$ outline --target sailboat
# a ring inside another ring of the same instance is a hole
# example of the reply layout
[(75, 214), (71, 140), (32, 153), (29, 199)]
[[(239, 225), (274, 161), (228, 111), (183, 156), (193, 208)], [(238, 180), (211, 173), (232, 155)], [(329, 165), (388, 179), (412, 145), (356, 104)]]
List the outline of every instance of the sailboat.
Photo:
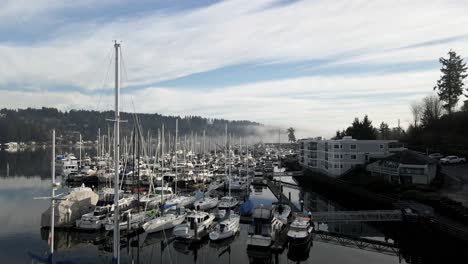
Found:
[(143, 224), (142, 227), (146, 233), (152, 233), (161, 231), (173, 228), (174, 227), (183, 223), (187, 215), (187, 212), (182, 208), (178, 208), (175, 210), (170, 210), (169, 212), (165, 213), (161, 216), (155, 218)]
[(167, 200), (165, 204), (174, 204), (178, 207), (183, 207), (187, 208), (192, 206), (196, 200), (194, 196), (191, 196), (177, 195), (178, 174), (177, 158), (178, 148), (178, 119), (176, 119), (176, 126), (175, 147), (175, 165), (176, 163), (175, 170), (175, 183), (174, 187), (176, 195), (172, 198)]
[[(231, 166), (229, 166), (229, 195), (221, 198), (221, 200), (217, 207), (220, 209), (229, 209), (233, 208), (238, 205), (239, 201), (234, 197), (231, 196), (231, 183), (232, 185), (231, 176)], [(229, 165), (231, 162), (231, 155), (230, 157), (231, 150), (230, 143), (232, 142), (229, 142), (229, 148), (226, 147), (227, 151), (229, 154)], [(225, 127), (226, 135), (226, 146), (228, 144), (227, 137), (227, 122)], [(227, 162), (226, 161), (226, 155), (225, 157), (225, 166), (226, 166)], [(225, 171), (226, 171), (226, 167), (225, 167)]]
[(216, 197), (204, 196), (203, 198), (199, 200), (194, 203), (194, 208), (197, 210), (206, 210), (214, 208), (218, 205), (219, 201), (220, 200)]
[[(152, 209), (154, 210), (143, 211), (135, 213), (133, 213), (129, 210), (120, 216), (119, 223), (119, 229), (120, 231), (127, 230), (134, 230), (138, 228), (148, 221), (155, 218), (156, 214), (156, 210)], [(108, 218), (107, 221), (104, 226), (106, 231), (112, 231), (114, 226), (113, 218)]]

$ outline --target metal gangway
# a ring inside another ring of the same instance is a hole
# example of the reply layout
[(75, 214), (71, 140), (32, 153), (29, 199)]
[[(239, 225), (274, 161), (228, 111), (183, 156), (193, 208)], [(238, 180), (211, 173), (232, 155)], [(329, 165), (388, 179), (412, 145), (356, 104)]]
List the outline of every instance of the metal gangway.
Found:
[(338, 211), (316, 212), (312, 212), (311, 216), (314, 222), (324, 223), (339, 222), (380, 222), (399, 221), (403, 221), (402, 212), (399, 210), (369, 210), (367, 211)]
[(387, 240), (382, 241), (361, 237), (332, 232), (318, 230), (314, 232), (314, 241), (318, 241), (331, 244), (339, 245), (347, 247), (355, 248), (363, 250), (367, 250), (389, 255), (399, 255), (399, 246), (391, 240), (391, 242)]

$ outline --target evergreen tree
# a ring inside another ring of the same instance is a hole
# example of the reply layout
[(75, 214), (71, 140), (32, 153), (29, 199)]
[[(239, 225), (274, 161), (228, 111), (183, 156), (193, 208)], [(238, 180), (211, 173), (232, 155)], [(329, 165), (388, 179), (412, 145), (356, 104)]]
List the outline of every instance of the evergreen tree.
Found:
[(389, 134), (390, 130), (388, 124), (384, 122), (383, 121), (380, 125), (380, 129), (379, 130), (381, 131), (379, 131), (381, 135), (381, 138), (384, 139), (388, 139)]
[(289, 127), (287, 130), (288, 136), (288, 141), (292, 143), (294, 143), (296, 140), (295, 133), (294, 135), (295, 131), (293, 127)]
[(365, 140), (373, 140), (377, 138), (377, 131), (372, 125), (372, 120), (371, 122), (366, 114), (361, 122), (359, 118), (355, 118), (351, 126), (347, 128), (345, 132), (346, 136), (350, 136), (354, 138), (354, 139)]
[(433, 90), (438, 90), (438, 95), (441, 101), (446, 102), (443, 106), (447, 111), (450, 116), (453, 109), (456, 105), (459, 99), (459, 96), (463, 94), (463, 79), (467, 77), (465, 73), (467, 69), (466, 63), (464, 63), (462, 58), (453, 51), (451, 49), (448, 53), (449, 57), (448, 59), (441, 57), (439, 60), (442, 65), (441, 71), (442, 75)]

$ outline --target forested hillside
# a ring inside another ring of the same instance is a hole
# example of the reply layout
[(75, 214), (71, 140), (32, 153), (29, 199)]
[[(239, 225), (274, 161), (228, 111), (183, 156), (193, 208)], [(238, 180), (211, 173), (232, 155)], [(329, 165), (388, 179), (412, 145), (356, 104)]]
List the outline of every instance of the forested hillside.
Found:
[[(42, 109), (31, 109), (31, 108), (15, 110), (5, 109), (0, 110), (0, 142), (3, 143), (12, 141), (23, 142), (33, 141), (44, 142), (50, 140), (51, 130), (55, 128), (59, 137), (63, 137), (63, 140), (76, 141), (81, 133), (83, 140), (95, 140), (97, 136), (97, 132), (100, 127), (102, 134), (107, 134), (108, 129), (112, 130), (113, 123), (105, 119), (113, 119), (113, 111), (102, 112), (82, 110), (72, 110), (63, 112), (53, 108), (47, 108), (43, 107)], [(229, 132), (237, 136), (248, 136), (255, 135), (257, 128), (262, 125), (258, 123), (249, 121), (229, 121), (222, 119), (210, 119), (197, 116), (176, 117), (174, 116), (165, 116), (158, 114), (143, 114), (121, 113), (121, 119), (128, 121), (121, 124), (122, 135), (129, 135), (133, 127), (135, 116), (139, 118), (144, 135), (149, 132), (155, 136), (164, 123), (166, 133), (175, 133), (175, 120), (179, 117), (179, 136), (189, 135), (193, 133), (201, 136), (205, 129), (207, 136), (224, 135), (226, 121), (228, 123)]]

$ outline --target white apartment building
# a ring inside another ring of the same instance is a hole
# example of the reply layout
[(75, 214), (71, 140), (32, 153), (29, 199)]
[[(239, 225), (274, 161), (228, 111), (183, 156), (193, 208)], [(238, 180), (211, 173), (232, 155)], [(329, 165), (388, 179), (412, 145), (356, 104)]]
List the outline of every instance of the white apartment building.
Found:
[(371, 158), (383, 158), (389, 156), (394, 151), (402, 150), (402, 145), (395, 140), (357, 140), (347, 136), (342, 139), (330, 140), (324, 140), (321, 138), (310, 138), (298, 140), (298, 157), (300, 165), (305, 168), (317, 171), (332, 177), (337, 177), (342, 175), (351, 169), (359, 165), (363, 165), (368, 164)]

